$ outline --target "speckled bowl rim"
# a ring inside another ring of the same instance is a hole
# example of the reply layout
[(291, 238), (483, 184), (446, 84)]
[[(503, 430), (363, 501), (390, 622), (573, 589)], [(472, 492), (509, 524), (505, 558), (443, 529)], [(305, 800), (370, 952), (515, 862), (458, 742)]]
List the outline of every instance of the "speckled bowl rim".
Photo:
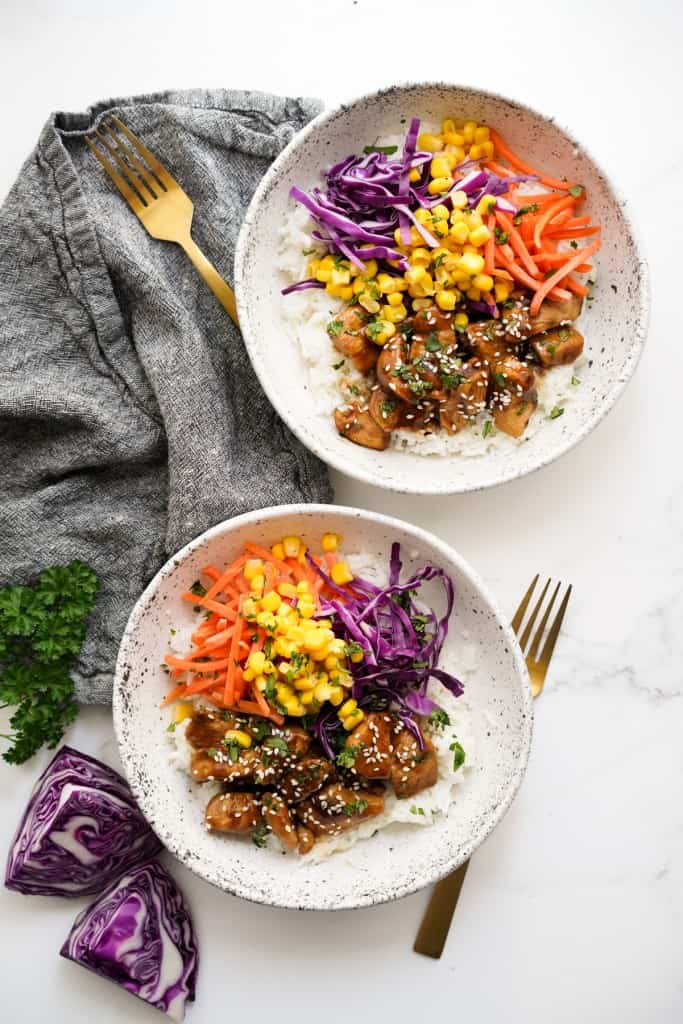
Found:
[[(632, 218), (628, 201), (592, 153), (563, 123), (522, 101), (500, 93), (454, 82), (410, 80), (359, 95), (319, 114), (293, 137), (264, 175), (252, 198), (239, 233), (235, 254), (234, 282), (240, 327), (251, 362), (267, 397), (280, 416), (301, 443), (333, 468), (351, 478), (398, 493), (435, 494), (456, 494), (480, 491), (519, 479), (555, 462), (586, 438), (612, 409), (630, 381), (641, 358), (648, 331), (650, 312), (650, 290), (649, 269), (645, 258), (642, 237)], [(455, 89), (466, 90), (522, 110), (558, 130), (593, 163), (619, 206), (633, 241), (633, 249), (639, 269), (638, 298), (630, 354), (623, 366), (623, 371), (615, 382), (598, 410), (569, 438), (547, 454), (541, 455), (535, 463), (520, 469), (512, 468), (479, 482), (454, 484), (442, 481), (438, 473), (433, 474), (431, 487), (411, 486), (410, 479), (400, 483), (385, 483), (382, 477), (355, 465), (352, 459), (347, 460), (333, 452), (313, 448), (307, 435), (294, 417), (287, 415), (276, 386), (270, 380), (256, 345), (251, 342), (252, 328), (249, 297), (245, 279), (245, 267), (250, 233), (257, 220), (261, 199), (273, 186), (290, 154), (323, 125), (344, 113), (348, 108), (384, 97), (396, 91), (415, 89)]]
[[(257, 885), (252, 888), (237, 885), (233, 889), (222, 885), (194, 859), (188, 859), (172, 831), (155, 823), (154, 830), (166, 849), (192, 872), (217, 888), (255, 903), (287, 909), (322, 910), (350, 910), (387, 903), (407, 896), (447, 876), (470, 858), (505, 816), (520, 786), (528, 764), (533, 730), (533, 699), (525, 660), (509, 621), (480, 576), (461, 555), (435, 534), (398, 518), (350, 506), (298, 503), (271, 507), (243, 514), (215, 525), (191, 541), (165, 563), (145, 589), (133, 608), (123, 635), (116, 663), (113, 693), (113, 725), (123, 769), (134, 796), (144, 815), (150, 799), (148, 787), (142, 784), (140, 769), (124, 741), (124, 708), (123, 691), (126, 685), (125, 668), (139, 622), (162, 580), (174, 573), (182, 562), (207, 541), (228, 534), (243, 525), (270, 522), (284, 516), (303, 513), (324, 517), (331, 513), (345, 515), (356, 520), (374, 522), (388, 529), (406, 530), (417, 540), (432, 546), (446, 562), (452, 562), (476, 590), (484, 604), (489, 608), (511, 651), (520, 689), (521, 707), (520, 749), (516, 765), (507, 780), (505, 794), (491, 810), (488, 819), (475, 838), (461, 846), (458, 856), (439, 864), (400, 887), (387, 886), (382, 896), (362, 895), (338, 908), (327, 903), (299, 905), (290, 901), (264, 898)], [(169, 770), (177, 770), (169, 761)]]

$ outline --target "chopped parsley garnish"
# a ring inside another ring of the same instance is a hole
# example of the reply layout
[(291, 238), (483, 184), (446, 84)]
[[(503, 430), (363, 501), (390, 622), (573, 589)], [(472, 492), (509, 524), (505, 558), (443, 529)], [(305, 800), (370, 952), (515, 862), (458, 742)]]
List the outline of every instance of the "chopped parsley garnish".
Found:
[(344, 804), (343, 813), (350, 817), (354, 815), (361, 815), (368, 809), (368, 801), (362, 798)]
[(575, 198), (579, 198), (583, 194), (584, 190), (584, 186), (579, 184), (572, 186), (567, 190), (571, 196)]
[(241, 749), (238, 743), (233, 740), (229, 740), (224, 738), (223, 743), (225, 747), (228, 758), (231, 763), (236, 762), (239, 758)]
[(494, 230), (495, 240), (497, 245), (502, 245), (508, 242), (509, 236), (507, 232), (500, 228), (501, 227), (496, 226)]
[(425, 342), (425, 349), (429, 352), (436, 352), (441, 351), (442, 347), (435, 332), (430, 332)]
[(534, 203), (520, 207), (520, 208), (513, 219), (513, 224), (518, 225), (521, 223), (523, 216), (529, 213), (533, 213), (538, 211), (540, 205)]
[(441, 264), (445, 258), (446, 254), (441, 253), (434, 258), (432, 262), (434, 268), (438, 268)]
[(366, 155), (373, 153), (379, 153), (387, 155), (392, 155), (397, 152), (398, 147), (395, 145), (382, 146), (372, 145), (364, 146), (363, 153)]
[(434, 729), (442, 729), (450, 725), (450, 719), (446, 711), (440, 708), (436, 708), (429, 714), (427, 722)]
[(335, 319), (328, 323), (326, 329), (328, 334), (332, 337), (336, 337), (340, 335), (344, 329), (344, 325), (342, 321)]
[(575, 240), (571, 240), (570, 242), (570, 246), (574, 249), (578, 249), (578, 242)]
[(335, 370), (339, 370), (345, 363), (345, 359), (342, 359), (336, 363), (332, 364), (332, 368)]
[(171, 721), (168, 726), (166, 730), (166, 732), (171, 733), (175, 732), (176, 726), (177, 723), (175, 721)]
[(506, 380), (505, 374), (501, 372), (496, 372), (494, 376), (496, 383), (501, 387), (505, 386)]
[(276, 750), (285, 755), (290, 754), (290, 749), (285, 739), (279, 736), (269, 736), (264, 742), (263, 746)]
[(263, 719), (253, 718), (250, 724), (250, 729), (252, 737), (258, 742), (260, 742), (269, 734), (270, 726), (268, 722)]
[(546, 280), (550, 278), (556, 273), (555, 269), (551, 268), (544, 272), (543, 279)]
[(456, 772), (465, 762), (465, 751), (461, 744), (457, 741), (456, 741), (449, 745), (449, 749), (454, 753), (453, 762), (453, 772)]
[(316, 248), (309, 248), (311, 249), (306, 249), (302, 250), (302, 255), (308, 256), (313, 254), (316, 252)]
[(425, 661), (414, 661), (412, 664), (414, 669), (420, 670), (429, 666), (429, 662)]
[(416, 595), (417, 591), (413, 589), (410, 590), (389, 594), (391, 600), (392, 600), (404, 610), (408, 612), (411, 598)]
[(359, 387), (355, 384), (351, 384), (350, 386), (349, 384), (349, 389), (354, 396), (359, 396), (361, 395), (361, 391)]
[(384, 322), (376, 320), (372, 322), (367, 325), (367, 332), (372, 340), (376, 341), (377, 337), (381, 334), (384, 329)]
[(440, 379), (441, 383), (444, 388), (457, 388), (465, 379), (462, 375), (458, 374), (442, 373), (444, 374), (440, 374)]
[(334, 254), (333, 259), (334, 265), (336, 270), (343, 269), (348, 269), (348, 263), (344, 257), (339, 254)]
[(264, 652), (265, 658), (269, 660), (272, 655), (273, 640), (270, 636), (264, 640)]
[(558, 336), (561, 341), (567, 341), (569, 338), (569, 331), (565, 328), (561, 328), (558, 332)]
[(271, 830), (265, 823), (263, 823), (256, 826), (252, 829), (251, 835), (253, 843), (259, 848), (264, 848)]
[(426, 625), (428, 621), (427, 616), (423, 615), (416, 615), (411, 617), (411, 621), (413, 628), (416, 633), (424, 633)]
[(573, 386), (577, 386), (580, 384), (580, 380), (577, 376), (572, 376), (571, 381), (571, 385)]
[(424, 808), (420, 807), (416, 805), (411, 805), (410, 809), (410, 813), (416, 816), (425, 816)]
[(197, 596), (202, 597), (206, 596), (207, 590), (201, 583), (198, 579), (189, 588), (190, 592)]
[(207, 750), (208, 757), (215, 761), (219, 759), (220, 753), (217, 748), (212, 747)]
[(359, 752), (359, 746), (349, 746), (343, 748), (337, 755), (336, 760), (336, 764), (342, 768), (351, 769), (355, 764), (356, 757)]
[(364, 656), (365, 651), (362, 645), (357, 642), (353, 641), (345, 645), (344, 650), (344, 656), (349, 658), (355, 655), (363, 654)]
[(382, 417), (387, 418), (394, 411), (396, 407), (396, 403), (392, 400), (386, 399), (381, 402), (380, 406), (380, 410)]
[(558, 418), (564, 414), (564, 408), (556, 406), (554, 406), (551, 411), (549, 417), (550, 419), (554, 419)]
[(544, 347), (549, 354), (551, 358), (555, 355), (557, 347), (555, 344), (550, 343), (546, 343)]
[(492, 427), (492, 420), (486, 420), (483, 426), (482, 431), (482, 437), (485, 438), (491, 433)]

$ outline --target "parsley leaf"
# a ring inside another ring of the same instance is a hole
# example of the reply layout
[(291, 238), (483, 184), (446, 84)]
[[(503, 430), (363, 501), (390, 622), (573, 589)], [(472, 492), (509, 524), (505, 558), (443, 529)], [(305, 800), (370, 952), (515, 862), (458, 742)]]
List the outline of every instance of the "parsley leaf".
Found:
[(364, 147), (363, 152), (366, 155), (373, 153), (379, 153), (387, 155), (392, 155), (397, 152), (398, 147), (394, 145), (385, 146), (369, 145)]
[(429, 352), (434, 352), (441, 351), (442, 347), (435, 332), (430, 332), (427, 337), (425, 344), (425, 349)]
[(332, 364), (332, 368), (335, 370), (339, 370), (345, 363), (345, 359), (341, 359), (339, 362)]
[(456, 772), (465, 762), (466, 757), (464, 748), (462, 746), (458, 741), (456, 741), (449, 745), (449, 749), (454, 753), (453, 764), (453, 772)]
[(575, 198), (579, 198), (585, 190), (583, 185), (579, 184), (572, 186), (567, 190), (570, 195)]
[(428, 717), (427, 722), (433, 729), (442, 729), (449, 725), (450, 725), (450, 719), (446, 711), (440, 708), (435, 708)]
[(554, 406), (551, 411), (549, 415), (549, 419), (554, 419), (558, 418), (564, 414), (564, 408), (556, 406)]
[(336, 337), (341, 334), (344, 328), (344, 325), (342, 321), (335, 319), (328, 323), (326, 328), (327, 332), (330, 337)]
[(577, 376), (572, 376), (571, 381), (572, 382), (570, 382), (572, 386), (577, 386), (580, 384), (580, 380)]
[(93, 607), (98, 581), (94, 572), (82, 562), (76, 560), (67, 565), (56, 566), (43, 570), (33, 586), (11, 586), (0, 590), (0, 704), (17, 706), (9, 722), (13, 733), (7, 737), (12, 745), (2, 756), (8, 763), (19, 764), (29, 759), (44, 744), (51, 748), (56, 746), (67, 726), (77, 717), (77, 706), (73, 699), (74, 687), (69, 671), (73, 658), (80, 651), (85, 635), (86, 621)]
[(263, 746), (275, 750), (287, 756), (290, 753), (290, 749), (285, 739), (279, 736), (269, 736), (264, 742)]
[(492, 420), (486, 420), (483, 426), (482, 431), (482, 437), (485, 438), (491, 433), (492, 429)]
[(252, 830), (251, 835), (253, 843), (259, 848), (265, 847), (271, 830), (265, 823), (255, 826)]
[(354, 767), (356, 757), (359, 751), (359, 746), (346, 746), (337, 754), (336, 761), (338, 766), (349, 769)]
[(350, 817), (354, 815), (361, 815), (368, 809), (368, 801), (362, 798), (344, 804), (343, 813)]

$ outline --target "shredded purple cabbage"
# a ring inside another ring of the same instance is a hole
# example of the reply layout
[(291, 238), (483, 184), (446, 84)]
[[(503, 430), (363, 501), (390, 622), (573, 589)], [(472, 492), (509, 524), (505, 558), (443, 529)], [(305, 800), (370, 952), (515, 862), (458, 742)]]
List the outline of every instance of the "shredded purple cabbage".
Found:
[[(437, 667), (454, 604), (454, 583), (443, 570), (427, 564), (405, 582), (400, 581), (402, 567), (399, 543), (393, 543), (391, 551), (388, 585), (382, 588), (357, 576), (351, 585), (354, 596), (336, 586), (327, 573), (308, 556), (309, 563), (336, 596), (321, 602), (321, 615), (332, 617), (335, 634), (349, 644), (360, 644), (365, 655), (362, 662), (349, 662), (353, 678), (352, 696), (364, 710), (391, 708), (422, 745), (424, 741), (417, 718), (428, 714), (438, 706), (427, 694), (429, 680), (436, 677), (456, 698), (463, 693), (462, 683), (453, 675)], [(331, 710), (320, 714), (315, 725), (316, 736), (328, 757), (334, 757), (335, 743), (342, 731), (336, 712)], [(417, 596), (422, 585), (433, 580), (440, 581), (444, 590), (446, 609), (440, 618), (431, 607), (418, 603)]]
[[(395, 233), (399, 228), (402, 246), (410, 243), (410, 230), (413, 225), (429, 248), (437, 248), (441, 243), (414, 215), (419, 208), (431, 209), (440, 203), (452, 208), (452, 193), (463, 190), (468, 196), (468, 206), (473, 209), (487, 194), (494, 198), (497, 209), (514, 214), (517, 208), (504, 197), (511, 183), (533, 180), (533, 176), (517, 175), (504, 178), (480, 166), (480, 162), (469, 159), (454, 169), (454, 185), (447, 193), (434, 197), (427, 191), (430, 180), (429, 165), (434, 154), (417, 150), (420, 119), (413, 118), (406, 134), (403, 151), (400, 157), (376, 151), (346, 157), (324, 172), (325, 188), (315, 187), (308, 193), (296, 186), (291, 188), (289, 196), (307, 208), (317, 227), (312, 233), (315, 240), (325, 244), (329, 252), (338, 254), (363, 271), (368, 259), (382, 260), (388, 273), (403, 272), (408, 268), (407, 257), (396, 248)], [(282, 294), (325, 286), (313, 277), (282, 289)], [(418, 181), (411, 182), (408, 176), (415, 168), (421, 173)]]

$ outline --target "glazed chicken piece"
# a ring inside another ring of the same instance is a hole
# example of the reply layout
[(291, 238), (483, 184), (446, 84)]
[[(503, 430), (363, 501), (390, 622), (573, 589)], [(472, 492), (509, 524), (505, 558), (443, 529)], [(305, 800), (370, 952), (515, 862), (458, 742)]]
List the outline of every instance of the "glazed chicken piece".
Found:
[(491, 366), (511, 353), (511, 348), (506, 341), (505, 330), (500, 321), (494, 320), (483, 320), (469, 325), (465, 332), (467, 344), (475, 356), (483, 363)]
[(532, 327), (528, 309), (528, 302), (527, 298), (514, 300), (513, 294), (514, 305), (508, 306), (503, 305), (501, 312), (501, 325), (504, 332), (504, 340), (508, 345), (515, 346), (528, 339), (532, 332)]
[(384, 796), (369, 791), (350, 788), (340, 783), (334, 783), (319, 792), (316, 796), (297, 805), (296, 812), (299, 821), (315, 836), (336, 835), (356, 826), (362, 821), (382, 813), (384, 806)]
[(435, 425), (438, 420), (439, 407), (439, 403), (423, 399), (414, 406), (404, 406), (402, 414), (401, 425), (416, 430), (426, 429)]
[(488, 365), (482, 365), (481, 359), (474, 359), (462, 364), (461, 373), (466, 379), (456, 388), (449, 391), (448, 396), (440, 406), (440, 425), (450, 432), (454, 433), (473, 422), (480, 411), (485, 408), (490, 377)]
[(542, 334), (556, 327), (568, 324), (577, 319), (581, 312), (582, 306), (582, 300), (581, 296), (572, 295), (570, 299), (559, 301), (546, 300), (542, 303), (538, 314), (530, 319), (531, 335)]
[(424, 738), (425, 745), (422, 751), (416, 739), (408, 729), (403, 728), (395, 738), (391, 774), (391, 781), (398, 799), (407, 799), (434, 785), (438, 776), (438, 764), (433, 745), (428, 738)]
[(370, 779), (389, 779), (391, 772), (393, 749), (393, 729), (395, 722), (395, 717), (385, 712), (370, 712), (358, 726), (352, 730), (346, 740), (345, 746), (355, 752), (355, 759), (352, 771), (360, 776)]
[[(266, 747), (270, 746), (269, 755), (283, 753), (286, 758), (300, 759), (308, 753), (312, 740), (310, 734), (300, 726), (290, 725), (271, 727), (270, 737), (263, 742)], [(281, 752), (272, 740), (282, 739), (287, 746), (288, 753)]]
[(262, 814), (264, 820), (286, 848), (295, 849), (298, 844), (298, 840), (296, 828), (284, 799), (277, 793), (265, 793), (262, 800)]
[(513, 437), (519, 437), (524, 431), (538, 403), (533, 370), (526, 364), (511, 356), (494, 366), (491, 387), (491, 407), (497, 428)]
[(248, 832), (255, 826), (261, 822), (261, 809), (255, 794), (236, 792), (230, 793), (218, 794), (211, 799), (205, 811), (205, 822), (208, 831), (236, 833), (242, 834)]
[(196, 782), (218, 781), (235, 782), (247, 781), (257, 785), (270, 785), (279, 782), (283, 774), (295, 761), (292, 757), (285, 757), (276, 750), (268, 750), (268, 756), (265, 761), (259, 749), (250, 748), (240, 750), (238, 758), (232, 759), (226, 747), (219, 747), (196, 751), (191, 760), (191, 775)]
[(378, 451), (385, 451), (389, 444), (390, 434), (373, 417), (367, 407), (363, 407), (356, 402), (334, 410), (334, 421), (339, 434), (354, 443)]
[(279, 786), (279, 790), (284, 798), (289, 804), (293, 804), (309, 797), (326, 783), (333, 774), (334, 770), (330, 761), (322, 757), (311, 756), (303, 759), (287, 774)]
[(402, 326), (412, 326), (416, 334), (428, 335), (433, 332), (437, 335), (438, 340), (444, 347), (449, 348), (455, 344), (455, 335), (453, 321), (453, 313), (442, 311), (438, 306), (434, 305), (416, 313), (413, 319), (404, 321)]
[[(374, 367), (379, 353), (378, 347), (368, 338), (366, 330), (367, 315), (360, 305), (353, 305), (337, 315), (333, 321), (328, 325), (328, 333), (338, 351), (352, 360), (359, 372), (366, 373)], [(337, 327), (339, 323), (343, 324), (341, 330)]]
[(370, 414), (377, 424), (385, 431), (390, 431), (397, 428), (401, 422), (402, 411), (406, 406), (397, 397), (377, 386), (372, 391), (369, 404), (369, 410)]
[(531, 345), (544, 367), (565, 365), (573, 362), (583, 353), (584, 339), (581, 333), (575, 328), (571, 326), (562, 326), (537, 336), (532, 339)]
[(415, 404), (420, 398), (410, 386), (411, 380), (411, 370), (409, 366), (409, 347), (408, 343), (403, 335), (397, 334), (381, 349), (376, 368), (378, 381), (384, 390), (390, 392), (404, 403)]
[(299, 824), (296, 827), (296, 831), (298, 843), (298, 853), (301, 855), (305, 855), (312, 849), (315, 842), (315, 836), (313, 832), (303, 825)]
[(236, 718), (226, 713), (227, 717), (223, 718), (221, 713), (208, 711), (197, 711), (192, 717), (186, 728), (185, 736), (189, 744), (198, 750), (205, 750), (212, 747), (221, 745), (225, 735), (229, 730), (235, 728)]

